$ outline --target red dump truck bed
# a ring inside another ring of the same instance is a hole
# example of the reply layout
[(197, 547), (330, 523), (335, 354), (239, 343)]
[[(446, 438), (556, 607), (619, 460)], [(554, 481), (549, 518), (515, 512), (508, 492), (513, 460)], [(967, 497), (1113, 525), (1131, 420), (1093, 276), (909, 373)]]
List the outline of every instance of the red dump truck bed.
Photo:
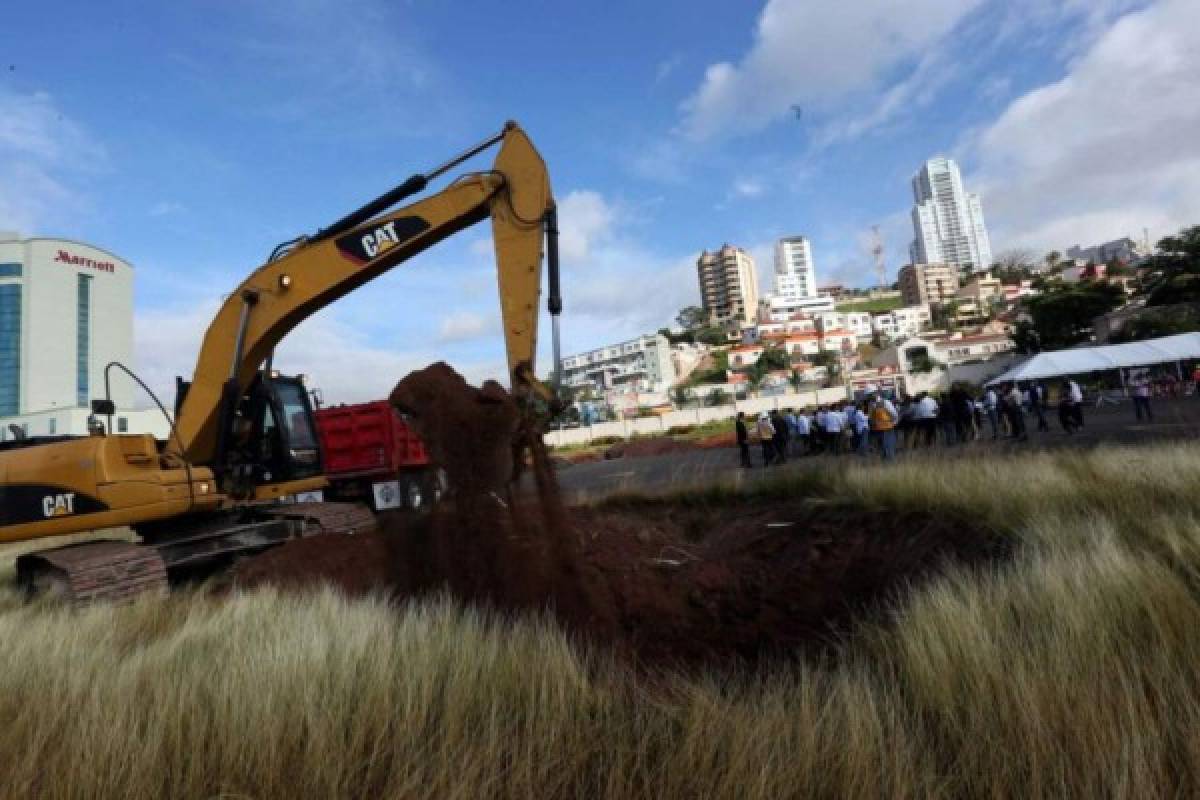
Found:
[(428, 466), (429, 461), (425, 446), (398, 412), (386, 400), (324, 408), (315, 412), (316, 424), (325, 459), (325, 473), (331, 480), (393, 476), (401, 470)]

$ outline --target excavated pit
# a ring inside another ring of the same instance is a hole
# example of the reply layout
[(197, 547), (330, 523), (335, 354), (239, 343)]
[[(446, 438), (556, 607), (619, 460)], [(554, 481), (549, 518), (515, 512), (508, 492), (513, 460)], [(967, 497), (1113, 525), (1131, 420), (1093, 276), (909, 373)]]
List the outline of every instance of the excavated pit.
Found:
[(538, 440), (525, 428), (514, 400), (496, 383), (472, 388), (446, 364), (436, 364), (401, 380), (390, 399), (410, 413), (435, 462), (447, 471), (452, 497), (427, 516), (398, 513), (381, 516), (380, 533), (358, 536), (324, 536), (295, 541), (239, 564), (234, 580), (243, 587), (267, 584), (300, 590), (325, 582), (350, 593), (385, 592), (402, 599), (444, 590), (462, 601), (508, 611), (549, 610), (570, 633), (649, 663), (754, 660), (829, 647), (859, 619), (873, 615), (891, 597), (950, 564), (975, 564), (1007, 556), (1010, 548), (1000, 536), (946, 516), (849, 508), (808, 500), (744, 500), (716, 507), (667, 500), (624, 507), (564, 509), (559, 501), (552, 469), (542, 447), (532, 447), (531, 463), (538, 492), (515, 501), (509, 487), (514, 464), (523, 463), (513, 440)]

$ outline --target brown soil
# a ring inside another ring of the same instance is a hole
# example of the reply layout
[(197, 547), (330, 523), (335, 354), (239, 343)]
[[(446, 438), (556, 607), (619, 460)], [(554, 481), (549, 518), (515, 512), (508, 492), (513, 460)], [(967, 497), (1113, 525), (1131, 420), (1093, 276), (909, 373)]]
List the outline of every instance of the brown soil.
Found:
[(975, 563), (1005, 554), (1006, 546), (998, 537), (946, 517), (836, 507), (804, 500), (758, 501), (711, 507), (675, 502), (621, 508), (564, 510), (558, 500), (552, 470), (542, 448), (534, 448), (532, 461), (541, 502), (518, 508), (504, 484), (513, 462), (508, 436), (531, 427), (522, 424), (514, 403), (499, 387), (474, 390), (442, 364), (402, 380), (393, 396), (415, 415), (419, 432), (448, 474), (453, 498), (429, 515), (394, 514), (381, 517), (381, 533), (356, 536), (325, 536), (296, 541), (241, 563), (234, 579), (241, 586), (270, 584), (299, 589), (325, 580), (351, 593), (382, 591), (403, 599), (445, 589), (460, 600), (507, 610), (550, 610), (569, 631), (650, 663), (762, 658), (826, 645), (864, 612), (949, 562)]

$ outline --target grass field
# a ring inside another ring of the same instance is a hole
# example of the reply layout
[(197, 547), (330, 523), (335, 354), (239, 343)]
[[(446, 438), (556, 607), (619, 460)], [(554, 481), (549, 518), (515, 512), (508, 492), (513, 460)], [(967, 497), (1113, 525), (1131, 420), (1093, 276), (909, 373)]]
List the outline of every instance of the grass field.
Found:
[(858, 312), (885, 313), (905, 305), (902, 297), (896, 296), (838, 303), (835, 307), (837, 312)]
[[(982, 573), (955, 571), (908, 594), (888, 620), (858, 631), (835, 656), (819, 663), (782, 664), (762, 674), (639, 675), (599, 654), (585, 654), (541, 618), (498, 619), (436, 599), (397, 610), (381, 600), (350, 601), (327, 592), (297, 598), (266, 591), (220, 600), (193, 593), (77, 612), (20, 602), (13, 591), (0, 592), (0, 797), (456, 797), (759, 798), (1168, 797), (1200, 792), (1200, 447), (1177, 445), (847, 467), (823, 476), (802, 474), (755, 489), (764, 493), (814, 493), (887, 508), (965, 511), (1020, 542), (1016, 560)], [(735, 502), (727, 488), (690, 493), (691, 503)]]

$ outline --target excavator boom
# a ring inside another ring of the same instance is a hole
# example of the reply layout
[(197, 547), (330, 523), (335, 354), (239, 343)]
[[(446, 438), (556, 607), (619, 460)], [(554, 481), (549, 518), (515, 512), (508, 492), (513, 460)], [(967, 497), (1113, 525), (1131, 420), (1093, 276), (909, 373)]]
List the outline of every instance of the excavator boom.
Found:
[[(18, 581), (32, 591), (56, 591), (79, 600), (119, 597), (165, 583), (165, 578), (259, 551), (294, 536), (363, 530), (375, 525), (369, 510), (352, 503), (270, 504), (271, 500), (326, 486), (308, 395), (301, 381), (264, 369), (279, 342), (302, 321), (357, 288), (457, 232), (490, 217), (496, 254), (499, 296), (510, 378), (517, 397), (535, 395), (555, 406), (553, 394), (533, 376), (543, 252), (547, 248), (551, 315), (559, 312), (555, 207), (545, 164), (521, 128), (510, 121), (501, 132), (426, 174), (418, 175), (318, 233), (284, 244), (228, 296), (205, 333), (191, 383), (181, 384), (174, 432), (165, 446), (148, 435), (120, 435), (99, 429), (90, 437), (0, 447), (0, 541), (18, 541), (118, 526), (133, 528), (140, 542), (87, 542), (25, 554), (17, 563)], [(396, 210), (388, 210), (462, 162), (497, 143), (500, 147), (491, 169), (464, 174), (439, 191)]]
[[(554, 207), (546, 166), (528, 138), (515, 123), (508, 123), (502, 133), (433, 172), (434, 176), (497, 140), (502, 144), (491, 170), (467, 174), (436, 194), (389, 213), (362, 219), (395, 196), (422, 188), (429, 176), (416, 176), (394, 191), (314, 236), (300, 241), (289, 251), (254, 271), (225, 301), (205, 334), (192, 381), (175, 420), (183, 457), (188, 463), (211, 464), (221, 448), (223, 416), (249, 385), (282, 338), (306, 318), (355, 289), (464, 228), (491, 217), (496, 258), (501, 309), (509, 370), (516, 391), (524, 385), (546, 395), (533, 376), (544, 239)], [(551, 283), (556, 296), (557, 275)]]

